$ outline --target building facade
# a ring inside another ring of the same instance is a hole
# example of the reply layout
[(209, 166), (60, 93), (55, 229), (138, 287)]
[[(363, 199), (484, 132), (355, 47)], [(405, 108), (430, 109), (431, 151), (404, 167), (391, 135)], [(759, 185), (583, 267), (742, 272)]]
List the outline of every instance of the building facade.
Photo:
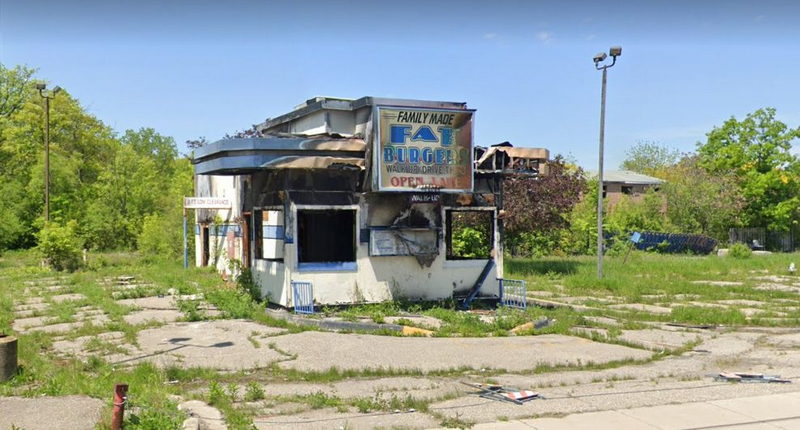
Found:
[[(502, 223), (498, 218), (502, 205), (501, 179), (505, 166), (522, 165), (527, 173), (535, 175), (548, 157), (547, 150), (530, 151), (510, 164), (509, 150), (475, 150), (472, 132), (475, 114), (465, 103), (388, 99), (366, 97), (354, 100), (318, 97), (305, 102), (290, 112), (254, 126), (253, 137), (226, 139), (198, 148), (195, 154), (196, 196), (230, 198), (231, 208), (196, 210), (196, 265), (215, 265), (220, 272), (233, 273), (240, 267), (249, 267), (264, 296), (282, 307), (298, 307), (297, 285), (311, 283), (314, 305), (379, 302), (393, 299), (435, 300), (476, 294), (485, 297), (499, 297), (502, 274)], [(478, 246), (465, 246), (460, 237), (468, 229), (484, 241)]]

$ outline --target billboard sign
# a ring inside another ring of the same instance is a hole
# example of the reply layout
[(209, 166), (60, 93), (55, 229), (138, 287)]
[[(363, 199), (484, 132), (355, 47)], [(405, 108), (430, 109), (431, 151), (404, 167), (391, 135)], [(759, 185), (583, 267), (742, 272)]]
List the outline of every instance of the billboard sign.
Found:
[(461, 110), (410, 108), (383, 106), (378, 106), (375, 110), (377, 128), (374, 141), (374, 178), (376, 191), (431, 191), (456, 192), (473, 191), (473, 124), (474, 110)]

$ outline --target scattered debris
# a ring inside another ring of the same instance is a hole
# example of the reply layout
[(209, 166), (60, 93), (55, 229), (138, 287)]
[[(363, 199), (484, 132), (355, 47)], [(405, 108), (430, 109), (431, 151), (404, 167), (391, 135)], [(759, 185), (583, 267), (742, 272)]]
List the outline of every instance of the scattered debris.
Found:
[(402, 331), (403, 336), (425, 336), (429, 337), (433, 335), (433, 331), (415, 327), (409, 326), (403, 326)]
[(728, 382), (757, 383), (791, 383), (791, 380), (787, 379), (781, 379), (779, 375), (767, 375), (759, 373), (720, 372), (718, 375), (712, 375), (715, 381)]
[(537, 392), (510, 387), (506, 387), (499, 385), (490, 385), (466, 382), (462, 381), (463, 384), (480, 390), (479, 397), (480, 397), (492, 400), (510, 402), (518, 405), (522, 405), (526, 402), (536, 399), (545, 399)]
[(511, 333), (516, 334), (520, 332), (524, 332), (532, 330), (536, 330), (553, 325), (556, 320), (545, 317), (535, 321), (533, 321), (522, 324), (510, 330)]
[(699, 325), (695, 324), (673, 323), (666, 323), (665, 325), (667, 326), (684, 328), (695, 329), (714, 329), (717, 327), (714, 325), (709, 325), (701, 324)]

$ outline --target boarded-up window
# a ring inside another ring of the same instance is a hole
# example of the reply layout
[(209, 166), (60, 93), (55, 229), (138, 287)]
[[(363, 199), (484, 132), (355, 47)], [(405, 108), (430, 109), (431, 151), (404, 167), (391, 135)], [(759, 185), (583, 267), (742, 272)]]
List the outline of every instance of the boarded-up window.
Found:
[(284, 257), (284, 219), (282, 210), (266, 210), (262, 212), (262, 237), (263, 247), (262, 258), (270, 260), (282, 260)]

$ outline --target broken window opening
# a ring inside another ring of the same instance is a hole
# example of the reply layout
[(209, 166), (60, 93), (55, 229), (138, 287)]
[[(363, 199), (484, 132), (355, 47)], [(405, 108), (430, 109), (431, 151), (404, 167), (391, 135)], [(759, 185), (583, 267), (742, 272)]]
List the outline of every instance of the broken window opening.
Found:
[[(298, 252), (298, 262), (302, 265), (306, 263), (322, 264), (321, 268), (353, 270), (356, 259), (356, 210), (337, 209), (335, 210), (297, 210)], [(353, 263), (343, 265), (339, 263)], [(306, 269), (313, 267), (306, 265)]]
[(447, 244), (447, 260), (480, 259), (486, 259), (491, 258), (494, 240), (494, 219), (492, 211), (482, 210), (447, 210), (446, 214)]
[(633, 187), (631, 186), (622, 186), (621, 189), (622, 193), (628, 195), (632, 195), (633, 193)]

